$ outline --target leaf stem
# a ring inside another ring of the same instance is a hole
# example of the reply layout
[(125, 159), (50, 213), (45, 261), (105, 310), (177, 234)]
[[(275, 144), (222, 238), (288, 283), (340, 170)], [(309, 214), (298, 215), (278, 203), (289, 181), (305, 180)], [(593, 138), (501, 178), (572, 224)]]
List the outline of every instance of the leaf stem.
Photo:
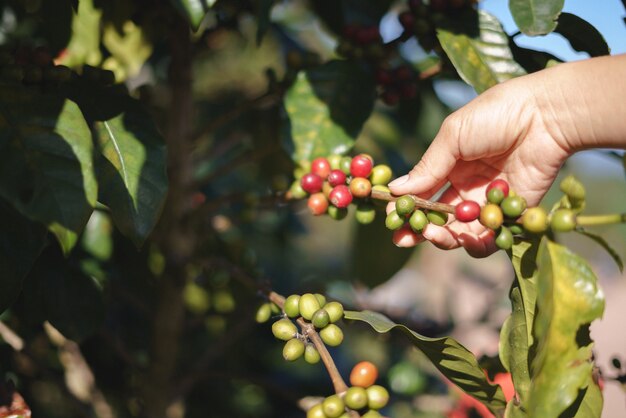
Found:
[(606, 225), (620, 223), (626, 223), (626, 213), (618, 214), (594, 215), (587, 215), (577, 216), (576, 221), (579, 226), (591, 226)]

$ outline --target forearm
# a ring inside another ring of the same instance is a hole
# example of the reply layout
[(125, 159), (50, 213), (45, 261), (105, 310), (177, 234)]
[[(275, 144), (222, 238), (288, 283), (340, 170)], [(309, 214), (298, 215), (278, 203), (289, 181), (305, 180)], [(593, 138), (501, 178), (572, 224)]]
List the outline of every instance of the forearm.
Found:
[(535, 79), (530, 82), (534, 85), (538, 110), (546, 127), (560, 144), (571, 153), (588, 148), (626, 148), (626, 55), (603, 57), (559, 65), (529, 76)]

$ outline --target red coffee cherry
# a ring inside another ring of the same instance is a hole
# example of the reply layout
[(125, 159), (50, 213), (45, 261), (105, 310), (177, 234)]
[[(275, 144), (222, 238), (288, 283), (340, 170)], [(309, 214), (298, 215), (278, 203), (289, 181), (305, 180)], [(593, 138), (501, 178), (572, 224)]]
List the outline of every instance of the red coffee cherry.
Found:
[(354, 177), (351, 181), (349, 187), (351, 192), (354, 197), (361, 198), (367, 197), (370, 195), (372, 187), (371, 183), (368, 179), (360, 177)]
[(301, 185), (304, 190), (309, 193), (316, 193), (321, 191), (323, 186), (323, 180), (318, 174), (309, 173), (304, 175), (301, 179)]
[(505, 199), (509, 194), (509, 190), (510, 190), (508, 182), (502, 179), (496, 179), (491, 182), (488, 186), (486, 190), (486, 195), (488, 194), (490, 190), (494, 188), (498, 188), (501, 189), (504, 194)]
[(353, 158), (350, 165), (350, 172), (353, 177), (360, 177), (367, 178), (370, 174), (372, 170), (373, 164), (372, 160), (368, 156), (361, 154), (354, 157)]
[(326, 198), (323, 193), (319, 192), (311, 195), (308, 200), (307, 204), (312, 214), (316, 216), (326, 213), (329, 204)]
[(330, 196), (330, 200), (333, 205), (339, 208), (343, 208), (347, 207), (351, 203), (353, 198), (349, 188), (345, 185), (338, 185), (331, 191)]
[(372, 363), (367, 361), (362, 361), (355, 365), (352, 370), (350, 376), (350, 382), (352, 386), (356, 386), (366, 388), (370, 387), (374, 384), (378, 377), (378, 370), (376, 366)]
[(319, 175), (322, 179), (326, 179), (331, 171), (330, 163), (326, 158), (320, 157), (313, 160), (311, 164), (311, 173)]
[(328, 181), (331, 186), (335, 187), (339, 185), (345, 184), (347, 176), (346, 175), (342, 170), (337, 169), (333, 170), (332, 170), (328, 176)]
[(455, 210), (455, 216), (458, 221), (463, 222), (470, 222), (476, 220), (480, 215), (481, 210), (480, 206), (476, 201), (466, 200), (456, 205)]

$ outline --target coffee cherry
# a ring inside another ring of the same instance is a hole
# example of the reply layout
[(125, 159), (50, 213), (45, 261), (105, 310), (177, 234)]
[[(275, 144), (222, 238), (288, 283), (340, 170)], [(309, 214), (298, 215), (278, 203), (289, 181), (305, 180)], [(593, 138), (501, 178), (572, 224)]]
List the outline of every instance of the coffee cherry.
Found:
[(370, 180), (373, 185), (387, 185), (390, 181), (393, 175), (391, 168), (389, 166), (382, 164), (373, 167), (370, 176)]
[(524, 234), (524, 230), (521, 224), (514, 223), (507, 226), (513, 235), (522, 235)]
[(314, 406), (307, 411), (307, 418), (327, 418), (323, 410), (322, 403), (321, 403)]
[(313, 316), (311, 321), (316, 328), (320, 329), (326, 327), (330, 322), (330, 317), (328, 313), (325, 309), (322, 308), (317, 311)]
[(350, 175), (351, 174), (350, 169), (352, 161), (351, 157), (346, 156), (341, 159), (340, 164), (340, 168), (346, 175)]
[(373, 222), (376, 216), (376, 212), (372, 204), (368, 203), (360, 203), (357, 207), (355, 214), (356, 221), (362, 224), (369, 224)]
[(289, 318), (295, 318), (300, 316), (299, 306), (300, 296), (295, 294), (286, 298), (283, 306), (283, 310)]
[(352, 386), (356, 386), (364, 388), (367, 388), (374, 384), (378, 377), (378, 370), (376, 366), (372, 363), (368, 361), (363, 361), (356, 364), (351, 371), (350, 376), (350, 382)]
[(333, 154), (329, 156), (328, 157), (328, 161), (332, 170), (339, 170), (342, 157), (342, 156), (337, 154)]
[(302, 188), (301, 183), (300, 181), (294, 181), (290, 187), (289, 192), (288, 191), (290, 198), (295, 199), (302, 199), (306, 197), (307, 197), (308, 193)]
[(333, 187), (335, 187), (339, 185), (345, 185), (347, 177), (345, 173), (342, 171), (338, 169), (333, 169), (328, 176), (328, 183)]
[(338, 321), (343, 318), (344, 314), (344, 309), (342, 304), (336, 301), (332, 301), (324, 305), (324, 309), (329, 315), (330, 323), (334, 323)]
[(575, 214), (572, 210), (568, 209), (558, 209), (553, 213), (550, 222), (551, 229), (557, 232), (568, 232), (573, 230), (576, 226), (576, 219)]
[(333, 187), (326, 181), (324, 181), (323, 185), (322, 192), (327, 199), (329, 199), (330, 193), (332, 191)]
[(527, 206), (526, 201), (523, 197), (519, 196), (509, 196), (502, 201), (500, 205), (505, 216), (509, 218), (517, 218), (523, 213)]
[(396, 211), (391, 211), (386, 217), (385, 222), (385, 226), (389, 229), (394, 231), (400, 229), (404, 224), (404, 219), (400, 217)]
[(374, 410), (369, 410), (369, 411), (362, 415), (361, 414), (361, 418), (382, 418), (382, 416), (378, 411)]
[(476, 220), (480, 215), (481, 210), (480, 206), (477, 202), (469, 200), (464, 201), (455, 206), (455, 216), (458, 221), (463, 222), (470, 222)]
[(502, 225), (503, 221), (503, 214), (501, 208), (497, 205), (489, 203), (483, 207), (480, 213), (480, 223), (486, 227), (491, 229), (496, 230)]
[(323, 186), (323, 179), (318, 175), (313, 173), (309, 173), (302, 176), (301, 181), (301, 185), (304, 190), (309, 193), (316, 193), (321, 191)]
[(415, 210), (409, 219), (409, 223), (412, 229), (417, 233), (421, 233), (425, 227), (429, 222), (426, 214), (421, 210)]
[(293, 338), (286, 342), (283, 348), (283, 358), (288, 361), (294, 361), (300, 358), (304, 354), (305, 350), (305, 346), (303, 342), (297, 338)]
[(366, 390), (368, 398), (368, 408), (377, 410), (386, 406), (389, 400), (389, 394), (387, 390), (383, 387), (379, 385), (374, 385), (367, 388)]
[(491, 189), (495, 188), (499, 188), (503, 193), (504, 197), (508, 197), (509, 195), (509, 190), (510, 190), (508, 182), (502, 179), (495, 179), (497, 180), (493, 180), (487, 187), (486, 192), (487, 199), (488, 198), (488, 194)]
[(372, 186), (369, 180), (365, 178), (359, 177), (354, 177), (350, 182), (349, 188), (353, 196), (359, 198), (364, 198), (369, 196), (371, 192)]
[(329, 324), (319, 332), (320, 337), (326, 345), (333, 347), (338, 346), (342, 343), (344, 336), (342, 331), (339, 327), (334, 324)]
[(323, 307), (325, 304), (326, 306), (326, 298), (323, 294), (317, 293), (314, 294), (318, 301), (320, 305), (320, 307)]
[(487, 195), (487, 199), (489, 203), (497, 204), (501, 203), (505, 196), (503, 190), (497, 187), (494, 187), (486, 193)]
[(319, 175), (322, 179), (326, 179), (330, 173), (331, 169), (330, 164), (326, 158), (320, 157), (313, 160), (311, 164), (311, 173)]
[(270, 318), (272, 313), (271, 304), (267, 303), (263, 303), (258, 309), (256, 313), (255, 319), (257, 323), (262, 323), (267, 322)]
[(307, 205), (313, 215), (318, 216), (323, 214), (327, 212), (328, 206), (328, 201), (326, 197), (323, 193), (319, 192), (320, 193), (314, 193), (308, 197)]
[(397, 214), (401, 217), (405, 217), (411, 214), (415, 209), (416, 204), (413, 198), (409, 195), (405, 195), (398, 198), (395, 203), (395, 207)]
[(305, 319), (310, 321), (315, 313), (321, 308), (320, 304), (318, 300), (314, 295), (310, 293), (306, 293), (301, 296), (299, 302), (299, 307), (300, 315)]
[(352, 201), (353, 197), (348, 186), (344, 185), (339, 185), (334, 187), (330, 193), (329, 198), (333, 205), (339, 208), (345, 208), (349, 206)]
[(345, 218), (348, 214), (348, 209), (346, 208), (339, 208), (333, 205), (332, 205), (328, 207), (328, 214), (332, 219), (337, 220), (341, 220)]
[(272, 324), (272, 332), (275, 337), (283, 341), (287, 341), (293, 338), (297, 333), (297, 329), (295, 325), (291, 321), (287, 319), (280, 319)]
[(575, 201), (584, 201), (586, 193), (584, 186), (572, 175), (567, 175), (561, 182), (559, 186), (560, 190), (567, 195), (570, 200)]
[(353, 386), (346, 391), (344, 397), (344, 401), (347, 407), (354, 410), (359, 410), (367, 406), (368, 402), (367, 392), (363, 387)]
[(350, 166), (350, 174), (354, 177), (360, 177), (367, 178), (370, 174), (372, 170), (373, 163), (371, 157), (361, 154), (352, 158)]
[(325, 415), (329, 418), (338, 418), (344, 413), (345, 407), (344, 401), (336, 394), (328, 397), (324, 400), (322, 404)]
[[(373, 185), (372, 189), (374, 192), (374, 190), (386, 193), (391, 193), (390, 188), (384, 185)], [(386, 204), (386, 202), (382, 202), (385, 204)]]
[(305, 349), (304, 356), (305, 361), (310, 364), (314, 364), (318, 363), (321, 359), (319, 352), (317, 350), (313, 344), (307, 344)]
[(510, 230), (506, 226), (502, 226), (499, 231), (495, 240), (495, 243), (497, 247), (504, 250), (508, 250), (512, 247), (513, 243), (513, 235)]
[(522, 223), (525, 230), (531, 233), (539, 234), (543, 232), (547, 229), (548, 225), (548, 217), (546, 212), (543, 208), (539, 207), (534, 207), (527, 210), (522, 217)]
[(447, 213), (432, 210), (428, 211), (427, 216), (428, 220), (432, 223), (439, 226), (444, 226), (447, 222), (448, 218), (448, 214)]

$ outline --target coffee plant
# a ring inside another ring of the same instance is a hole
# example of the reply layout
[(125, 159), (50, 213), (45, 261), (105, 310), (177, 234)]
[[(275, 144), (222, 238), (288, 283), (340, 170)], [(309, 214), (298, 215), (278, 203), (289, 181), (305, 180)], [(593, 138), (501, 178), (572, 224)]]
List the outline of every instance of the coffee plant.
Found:
[[(394, 196), (386, 185), (417, 161), (450, 110), (433, 87), (439, 81), (464, 82), (480, 93), (501, 82), (562, 62), (552, 54), (520, 47), (496, 19), (475, 0), (344, 1), (260, 0), (0, 0), (0, 339), (0, 417), (358, 417), (600, 417), (604, 381), (626, 382), (619, 354), (603, 375), (595, 365), (589, 325), (604, 314), (604, 298), (596, 276), (586, 260), (564, 245), (572, 234), (583, 234), (605, 249), (622, 271), (622, 259), (604, 238), (589, 231), (594, 226), (625, 223), (626, 214), (592, 214), (583, 183), (571, 175), (560, 180), (560, 199), (551, 206), (532, 207), (502, 179), (486, 178), (484, 199), (451, 205), (410, 195)], [(499, 352), (494, 358), (479, 358), (440, 327), (375, 312), (340, 290), (356, 278), (370, 288), (387, 280), (407, 262), (408, 252), (391, 246), (392, 236), (419, 235), (429, 223), (440, 225), (477, 222), (494, 231), (496, 246), (509, 257), (515, 274), (509, 290), (511, 313), (501, 325)], [(559, 32), (575, 49), (594, 57), (611, 53), (599, 30), (580, 17), (562, 11), (564, 0), (509, 0), (509, 7), (520, 33), (533, 37)], [(358, 341), (384, 341), (390, 358), (378, 358)], [(443, 401), (431, 412), (411, 400), (421, 393)], [(354, 242), (346, 243), (340, 230), (346, 223), (354, 224)], [(420, 351), (419, 362), (404, 353), (404, 346)], [(340, 247), (352, 245), (353, 261)], [(320, 246), (296, 243), (303, 236)], [(382, 28), (396, 28), (393, 40)], [(608, 155), (626, 162), (620, 151)]]

